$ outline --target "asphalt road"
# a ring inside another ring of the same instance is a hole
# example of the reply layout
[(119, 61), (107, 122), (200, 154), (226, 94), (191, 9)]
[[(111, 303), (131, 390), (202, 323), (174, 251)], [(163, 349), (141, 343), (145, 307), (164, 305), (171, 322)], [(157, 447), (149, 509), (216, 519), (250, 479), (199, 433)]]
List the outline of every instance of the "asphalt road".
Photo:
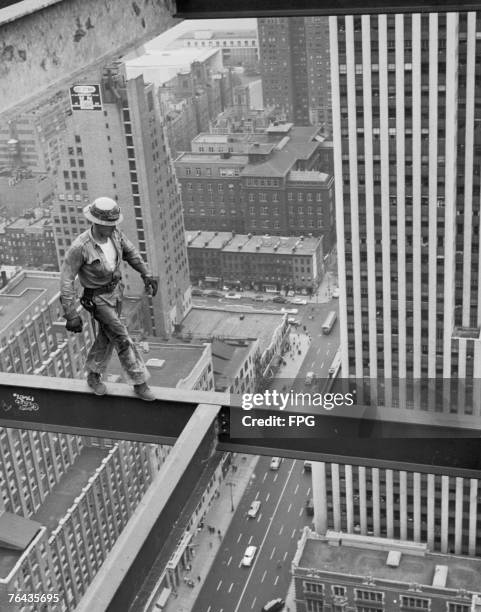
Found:
[[(286, 596), (290, 580), (290, 566), (302, 528), (313, 520), (305, 512), (305, 503), (311, 492), (311, 474), (303, 472), (303, 461), (283, 460), (278, 471), (269, 470), (270, 457), (262, 457), (257, 464), (255, 474), (236, 510), (232, 521), (206, 581), (201, 590), (193, 608), (197, 612), (258, 612), (266, 602), (273, 598)], [(252, 566), (248, 568), (240, 565), (245, 550), (250, 544), (258, 547)], [(251, 502), (256, 499), (262, 502), (256, 519), (246, 517)]]
[[(255, 476), (249, 484), (237, 508), (227, 533), (223, 534), (223, 541), (207, 579), (202, 588), (193, 608), (197, 612), (258, 612), (267, 601), (276, 597), (286, 597), (290, 581), (290, 568), (302, 527), (311, 524), (312, 518), (305, 514), (305, 502), (311, 495), (311, 474), (303, 471), (303, 462), (284, 459), (278, 471), (269, 470), (270, 457), (261, 457), (256, 467)], [(240, 300), (231, 300), (232, 304), (260, 307), (279, 311), (283, 308), (296, 308), (299, 312), (294, 316), (301, 324), (292, 330), (291, 336), (294, 340), (300, 334), (310, 337), (309, 348), (302, 362), (296, 379), (288, 381), (276, 378), (271, 386), (280, 389), (286, 384), (296, 390), (309, 390), (304, 381), (308, 371), (313, 371), (316, 377), (327, 378), (329, 368), (339, 345), (339, 326), (337, 321), (330, 335), (322, 334), (322, 324), (331, 310), (338, 310), (337, 300), (332, 300), (328, 303), (300, 305), (254, 302), (244, 297)], [(245, 550), (250, 544), (258, 547), (252, 566), (247, 568), (240, 565)], [(248, 519), (247, 512), (254, 499), (261, 500), (261, 506), (256, 519)], [(217, 298), (195, 298), (196, 302), (215, 305), (230, 301)], [(287, 353), (284, 358), (299, 359), (293, 347), (292, 357)]]

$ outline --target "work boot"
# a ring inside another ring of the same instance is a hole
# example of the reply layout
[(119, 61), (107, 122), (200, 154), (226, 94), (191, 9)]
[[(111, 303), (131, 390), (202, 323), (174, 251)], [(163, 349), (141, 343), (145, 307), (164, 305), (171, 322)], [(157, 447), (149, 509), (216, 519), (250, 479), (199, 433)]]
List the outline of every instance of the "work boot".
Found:
[(87, 378), (87, 383), (89, 387), (93, 390), (95, 394), (100, 396), (106, 394), (107, 390), (106, 386), (101, 380), (101, 374), (94, 372), (89, 372)]
[(134, 390), (137, 396), (146, 401), (153, 401), (156, 399), (154, 394), (147, 384), (147, 383), (143, 382), (145, 383), (134, 385)]

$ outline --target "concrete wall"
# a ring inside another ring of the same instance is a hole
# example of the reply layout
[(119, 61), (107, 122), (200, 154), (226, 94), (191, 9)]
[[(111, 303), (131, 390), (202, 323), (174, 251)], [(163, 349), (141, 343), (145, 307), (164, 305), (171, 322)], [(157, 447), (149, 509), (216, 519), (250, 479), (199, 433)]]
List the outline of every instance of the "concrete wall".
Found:
[(113, 57), (158, 35), (180, 22), (172, 17), (175, 10), (174, 0), (64, 0), (58, 3), (11, 22), (0, 25), (0, 113), (37, 95), (48, 87), (71, 79), (77, 73), (104, 58)]

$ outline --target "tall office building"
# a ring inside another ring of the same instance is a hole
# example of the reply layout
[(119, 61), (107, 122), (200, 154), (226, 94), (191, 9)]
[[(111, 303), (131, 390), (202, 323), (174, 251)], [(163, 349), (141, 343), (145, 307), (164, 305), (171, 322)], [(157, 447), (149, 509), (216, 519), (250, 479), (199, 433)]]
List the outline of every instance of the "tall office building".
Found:
[[(480, 378), (481, 369), (479, 334), (481, 314), (479, 230), (480, 200), (480, 165), (481, 71), (474, 60), (480, 51), (481, 17), (475, 13), (454, 13), (329, 17), (339, 273), (341, 290), (340, 309), (342, 372), (360, 377), (391, 379)], [(382, 402), (391, 403), (387, 393)]]
[(275, 107), (281, 118), (292, 122), (296, 125), (323, 124), (330, 129), (329, 98), (329, 39), (327, 17), (309, 18), (297, 17), (281, 18), (258, 18), (258, 27), (260, 62), (262, 81), (264, 107)]
[[(101, 79), (102, 111), (74, 110), (68, 122), (62, 168), (57, 187), (54, 222), (59, 262), (63, 260), (66, 251), (73, 240), (87, 225), (81, 210), (87, 203), (102, 195), (112, 197), (119, 202), (124, 216), (122, 228), (139, 249), (155, 276), (159, 278), (160, 291), (154, 299), (146, 297), (145, 329), (155, 335), (169, 335), (191, 306), (188, 263), (183, 231), (182, 205), (156, 98), (154, 85), (144, 83), (142, 76), (126, 80), (122, 75), (122, 64), (117, 64), (107, 70)], [(143, 283), (137, 272), (125, 266), (124, 278), (126, 296), (140, 296), (143, 291)]]

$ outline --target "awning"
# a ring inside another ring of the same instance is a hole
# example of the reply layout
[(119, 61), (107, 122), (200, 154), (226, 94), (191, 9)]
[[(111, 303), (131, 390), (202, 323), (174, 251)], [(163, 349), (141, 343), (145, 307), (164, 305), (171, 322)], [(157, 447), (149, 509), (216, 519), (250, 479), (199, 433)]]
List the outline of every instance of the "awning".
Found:
[(206, 281), (204, 282), (219, 282), (220, 278), (216, 277), (206, 276), (204, 280)]

